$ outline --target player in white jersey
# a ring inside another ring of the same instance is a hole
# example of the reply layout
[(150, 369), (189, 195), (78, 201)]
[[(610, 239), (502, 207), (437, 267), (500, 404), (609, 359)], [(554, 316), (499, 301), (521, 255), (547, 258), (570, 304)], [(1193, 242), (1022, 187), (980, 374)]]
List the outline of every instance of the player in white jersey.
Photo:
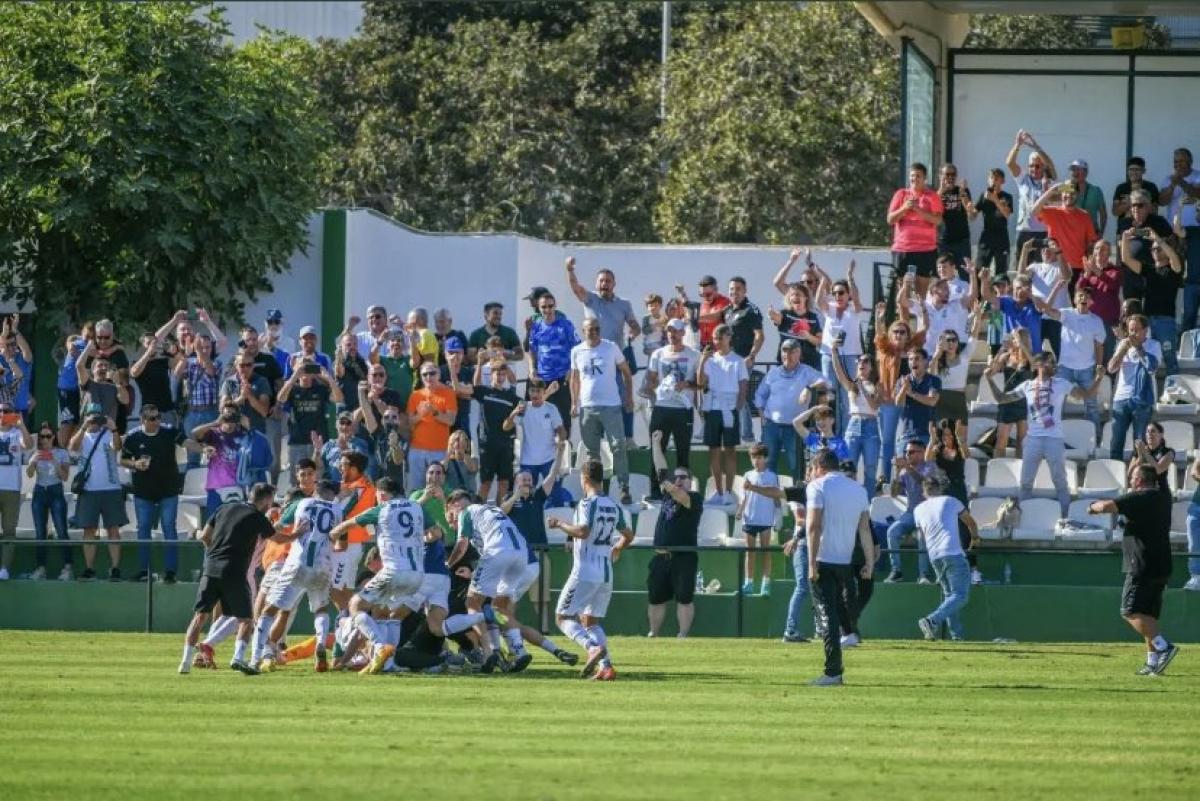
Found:
[[(581, 675), (586, 679), (595, 672), (595, 680), (614, 681), (616, 674), (608, 655), (606, 635), (600, 624), (606, 613), (612, 592), (613, 564), (634, 536), (625, 519), (624, 510), (603, 493), (603, 465), (598, 461), (591, 460), (583, 466), (581, 478), (585, 497), (576, 508), (574, 523), (568, 523), (553, 517), (547, 520), (547, 527), (561, 529), (573, 542), (573, 567), (560, 596), (556, 614), (557, 624), (564, 634), (588, 650), (588, 657)], [(614, 546), (613, 539), (619, 534), (620, 542)]]
[[(457, 490), (448, 497), (446, 504), (447, 522), (458, 532), (458, 539), (446, 563), (452, 570), (467, 552), (468, 543), (473, 544), (480, 556), (471, 579), (466, 602), (469, 612), (482, 614), (487, 624), (501, 626), (514, 657), (510, 672), (521, 672), (531, 663), (533, 657), (525, 649), (519, 622), (512, 613), (527, 565), (527, 543), (517, 527), (506, 514), (497, 507), (471, 503), (472, 496), (464, 490)], [(498, 642), (492, 642), (485, 629), (476, 625), (486, 658), (480, 672), (491, 672), (499, 663)], [(505, 614), (496, 616), (489, 601), (494, 602)]]
[(399, 644), (401, 633), (401, 621), (407, 612), (402, 601), (420, 588), (423, 578), (425, 538), (432, 527), (432, 520), (427, 523), (421, 506), (404, 495), (398, 482), (385, 476), (375, 487), (380, 504), (334, 527), (333, 534), (335, 539), (347, 536), (351, 527), (374, 525), (376, 544), (382, 565), (379, 571), (351, 597), (349, 605), (350, 614), (356, 627), (370, 643), (371, 661), (361, 672), (378, 674), (389, 662)]
[(279, 526), (293, 525), (293, 537), (289, 553), (267, 598), (267, 605), (256, 623), (252, 662), (266, 672), (275, 668), (276, 643), (283, 633), (283, 625), (275, 626), (276, 618), (280, 611), (293, 612), (302, 595), (307, 595), (309, 608), (314, 617), (314, 626), (317, 645), (316, 670), (323, 673), (329, 668), (325, 646), (330, 624), (327, 611), (332, 567), (333, 528), (342, 520), (343, 510), (335, 503), (336, 485), (324, 479), (318, 483), (315, 497), (303, 500), (281, 519)]

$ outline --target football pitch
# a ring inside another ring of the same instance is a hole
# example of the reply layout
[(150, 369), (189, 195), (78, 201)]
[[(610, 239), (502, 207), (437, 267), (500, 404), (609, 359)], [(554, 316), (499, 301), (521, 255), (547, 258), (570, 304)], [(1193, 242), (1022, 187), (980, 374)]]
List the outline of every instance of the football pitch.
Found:
[(268, 675), (247, 678), (228, 669), (229, 645), (218, 651), (223, 668), (177, 675), (181, 636), (0, 631), (0, 704), (4, 745), (0, 798), (143, 799), (183, 798), (640, 799), (843, 799), (1196, 798), (1200, 731), (1200, 648), (1185, 646), (1165, 677), (1135, 677), (1143, 653), (1136, 644), (1050, 645), (869, 641), (847, 653), (846, 687), (804, 687), (820, 671), (820, 644), (785, 645), (767, 640), (613, 638), (617, 683), (588, 683), (541, 651), (524, 675), (462, 676), (315, 674), (307, 661)]

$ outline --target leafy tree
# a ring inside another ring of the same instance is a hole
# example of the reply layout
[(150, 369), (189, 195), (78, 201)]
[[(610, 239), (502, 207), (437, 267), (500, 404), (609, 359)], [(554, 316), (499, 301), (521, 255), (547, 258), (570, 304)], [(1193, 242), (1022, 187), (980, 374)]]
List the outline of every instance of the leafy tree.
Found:
[(667, 241), (724, 241), (795, 242), (807, 237), (823, 242), (862, 243), (886, 240), (884, 215), (898, 154), (897, 56), (847, 3), (774, 4), (730, 4), (708, 15), (693, 14), (680, 32), (670, 62), (670, 99), (661, 137), (670, 168), (660, 193), (655, 222)]
[(0, 9), (0, 175), (0, 282), (4, 299), (35, 305), (44, 322), (56, 326), (96, 316), (113, 317), (128, 335), (162, 321), (179, 308), (202, 305), (228, 318), (238, 318), (243, 296), (270, 289), (269, 275), (282, 269), (293, 252), (306, 244), (306, 219), (317, 204), (316, 177), (325, 135), (313, 87), (311, 46), (296, 38), (264, 35), (236, 50), (226, 43), (226, 27), (219, 10), (200, 15), (208, 3), (0, 3)]
[[(1079, 16), (1063, 15), (1008, 15), (974, 14), (971, 18), (971, 29), (965, 44), (969, 48), (1011, 48), (1063, 50), (1084, 49), (1095, 47), (1091, 34), (1081, 25)], [(1170, 47), (1170, 33), (1167, 27), (1150, 22), (1146, 27), (1148, 49), (1161, 49)]]

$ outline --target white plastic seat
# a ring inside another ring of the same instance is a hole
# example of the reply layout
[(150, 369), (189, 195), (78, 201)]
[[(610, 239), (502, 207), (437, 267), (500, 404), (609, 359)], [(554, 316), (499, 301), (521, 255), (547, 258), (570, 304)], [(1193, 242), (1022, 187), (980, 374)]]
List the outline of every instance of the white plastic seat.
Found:
[[(23, 498), (20, 502), (16, 531), (16, 537), (22, 539), (33, 539), (36, 535), (33, 518), (32, 505), (28, 500)], [(47, 526), (52, 533), (53, 531), (53, 522), (47, 514)]]
[(1003, 497), (1018, 494), (1020, 489), (1020, 478), (1021, 460), (1016, 458), (1007, 458), (993, 459), (988, 461), (983, 483), (979, 490), (979, 496)]
[[(136, 534), (138, 526), (136, 511), (134, 501), (132, 495), (125, 500), (125, 509), (127, 520), (126, 524), (119, 529), (122, 535), (131, 534)], [(155, 526), (151, 532), (151, 538), (157, 540), (162, 538), (161, 531), (159, 526)]]
[[(1110, 458), (1110, 450), (1112, 439), (1112, 422), (1110, 421), (1103, 424), (1101, 440), (1094, 453), (1094, 458)], [(1132, 430), (1128, 430), (1126, 435), (1126, 439), (1122, 454), (1123, 460), (1128, 460), (1133, 453), (1132, 444), (1133, 439)]]
[[(1112, 401), (1112, 382), (1106, 377), (1099, 385), (1096, 397), (1101, 410), (1111, 409)], [(1073, 395), (1069, 395), (1064, 402), (1064, 414), (1076, 415), (1083, 414), (1086, 408), (1085, 401), (1077, 398)]]
[(1080, 499), (1072, 502), (1068, 510), (1068, 519), (1094, 527), (1093, 529), (1064, 529), (1056, 532), (1057, 538), (1067, 541), (1084, 542), (1105, 542), (1109, 539), (1114, 523), (1112, 514), (1092, 514), (1088, 512), (1088, 507), (1093, 501), (1089, 499)]
[(652, 543), (657, 523), (660, 513), (660, 506), (650, 506), (639, 511), (637, 517), (635, 531), (635, 542), (640, 544), (645, 543)]
[(581, 474), (579, 470), (575, 468), (562, 477), (562, 487), (577, 501), (583, 498), (583, 494), (581, 479)]
[[(649, 494), (651, 486), (649, 477), (645, 475), (636, 473), (631, 473), (629, 477), (629, 483), (630, 493), (636, 504), (640, 503), (642, 497)], [(614, 480), (610, 481), (609, 496), (615, 500), (619, 499), (621, 489), (618, 481)]]
[(978, 497), (970, 500), (968, 508), (970, 514), (978, 526), (980, 539), (989, 540), (998, 540), (1002, 539), (1000, 531), (997, 524), (999, 515), (998, 511), (1004, 499), (997, 497)]
[(1175, 462), (1182, 462), (1187, 460), (1196, 447), (1194, 424), (1189, 420), (1159, 420), (1163, 428), (1163, 437), (1167, 446), (1175, 450)]
[(697, 545), (723, 545), (729, 532), (728, 521), (728, 516), (724, 510), (708, 508), (703, 510), (699, 523)]
[(978, 460), (968, 457), (965, 461), (965, 482), (969, 498), (977, 495), (980, 484), (980, 476), (981, 472)]
[[(562, 521), (571, 522), (574, 517), (574, 510), (569, 507), (554, 507), (544, 509), (544, 520), (548, 520), (552, 517), (555, 517)], [(567, 538), (564, 532), (560, 529), (551, 529), (548, 525), (546, 528), (547, 542), (553, 544), (562, 544), (566, 542)]]
[[(1035, 497), (1056, 497), (1056, 491), (1053, 485), (1049, 463), (1043, 460), (1039, 465), (1034, 478), (1033, 491)], [(1065, 471), (1069, 493), (1073, 496), (1077, 494), (1078, 472), (1076, 463), (1069, 459), (1065, 459)]]
[(970, 415), (967, 424), (967, 444), (974, 443), (990, 429), (995, 427), (997, 422), (994, 417), (980, 416)]
[(969, 361), (973, 363), (979, 363), (986, 364), (991, 356), (990, 347), (986, 339), (980, 338), (974, 338), (969, 345)]
[(1090, 460), (1087, 464), (1083, 484), (1079, 491), (1080, 497), (1089, 499), (1100, 498), (1114, 498), (1123, 493), (1127, 487), (1126, 476), (1126, 464), (1120, 461), (1103, 458)]
[(207, 500), (206, 485), (208, 469), (205, 465), (187, 471), (185, 475), (182, 490), (180, 496), (180, 501), (194, 503), (205, 504)]
[(191, 503), (180, 502), (177, 506), (176, 525), (178, 535), (182, 539), (187, 539), (193, 531), (200, 528), (203, 508)]
[(1198, 338), (1200, 338), (1200, 329), (1191, 329), (1181, 334), (1177, 362), (1181, 370), (1195, 370), (1200, 369), (1200, 359), (1197, 355), (1196, 347)]
[(1186, 501), (1178, 501), (1172, 504), (1171, 515), (1171, 522), (1170, 539), (1173, 541), (1186, 541), (1187, 537), (1187, 512), (1190, 502)]
[(1061, 515), (1061, 510), (1057, 501), (1043, 498), (1032, 498), (1021, 501), (1021, 526), (1013, 531), (1013, 540), (1040, 541), (1054, 540), (1055, 527)]
[(1166, 471), (1168, 488), (1173, 497), (1177, 493), (1179, 488), (1178, 483), (1178, 471), (1173, 463)]
[(1182, 488), (1176, 492), (1176, 500), (1190, 500), (1199, 483), (1193, 476), (1190, 464), (1184, 470), (1184, 480)]
[(869, 510), (869, 517), (873, 523), (889, 524), (903, 515), (907, 510), (906, 501), (887, 495), (877, 495), (871, 499)]
[(1200, 376), (1181, 374), (1168, 376), (1164, 382), (1163, 390), (1172, 385), (1183, 387), (1190, 396), (1191, 401), (1183, 403), (1156, 403), (1155, 409), (1157, 417), (1167, 416), (1194, 418), (1200, 409)]
[(998, 408), (998, 404), (988, 381), (985, 377), (980, 377), (978, 384), (978, 392), (976, 400), (972, 401), (969, 406), (970, 415), (973, 416), (977, 414), (995, 414)]
[(1096, 448), (1095, 435), (1095, 428), (1091, 421), (1083, 419), (1063, 419), (1062, 424), (1067, 457), (1079, 460), (1084, 460), (1090, 457)]

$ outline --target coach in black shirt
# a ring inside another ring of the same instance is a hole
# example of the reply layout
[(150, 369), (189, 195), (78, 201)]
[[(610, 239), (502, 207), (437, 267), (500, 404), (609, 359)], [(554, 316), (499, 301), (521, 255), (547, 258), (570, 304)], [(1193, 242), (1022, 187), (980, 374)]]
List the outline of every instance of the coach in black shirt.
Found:
[(1117, 513), (1124, 517), (1125, 524), (1122, 546), (1126, 578), (1122, 594), (1120, 614), (1145, 641), (1147, 648), (1147, 663), (1138, 671), (1138, 675), (1158, 675), (1163, 673), (1179, 649), (1160, 633), (1159, 622), (1163, 596), (1171, 571), (1171, 555), (1169, 539), (1171, 520), (1171, 497), (1159, 488), (1157, 472), (1153, 466), (1143, 465), (1134, 474), (1131, 492), (1112, 500), (1095, 501), (1090, 505), (1089, 512), (1094, 514)]
[(276, 536), (274, 526), (264, 513), (272, 506), (275, 489), (268, 484), (258, 483), (250, 489), (250, 502), (232, 502), (221, 505), (198, 536), (206, 548), (205, 561), (192, 620), (187, 630), (183, 660), (179, 668), (180, 673), (189, 673), (201, 631), (216, 603), (220, 602), (223, 614), (238, 618), (240, 622), (235, 651), (231, 667), (248, 675), (256, 675), (258, 670), (244, 661), (251, 631), (252, 605), (247, 575), (254, 552), (260, 539)]
[(664, 481), (661, 486), (664, 498), (654, 532), (654, 546), (660, 549), (650, 562), (647, 581), (650, 636), (657, 636), (664, 618), (668, 601), (675, 599), (679, 638), (686, 637), (690, 630), (694, 617), (693, 600), (697, 575), (698, 555), (696, 551), (669, 551), (664, 548), (676, 546), (696, 546), (700, 519), (703, 509), (703, 498), (699, 493), (690, 491), (691, 473), (686, 467), (680, 466), (674, 469), (671, 481)]

